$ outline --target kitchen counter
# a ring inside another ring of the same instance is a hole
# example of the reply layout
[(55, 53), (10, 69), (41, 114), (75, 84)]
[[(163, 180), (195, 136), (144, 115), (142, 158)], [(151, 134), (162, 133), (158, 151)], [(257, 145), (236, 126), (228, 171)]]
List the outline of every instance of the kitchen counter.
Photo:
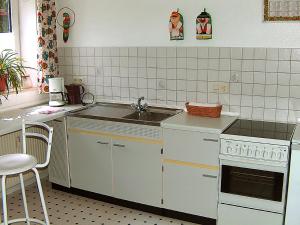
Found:
[(300, 124), (297, 124), (297, 125), (293, 138), (292, 142), (296, 144), (300, 144)]
[(85, 106), (79, 105), (66, 105), (62, 107), (58, 107), (54, 109), (58, 110), (60, 111), (49, 113), (50, 114), (39, 113), (42, 111), (47, 111), (49, 105), (45, 104), (39, 106), (29, 107), (21, 109), (11, 110), (13, 111), (7, 111), (0, 113), (0, 136), (3, 135), (20, 130), (21, 129), (22, 119), (25, 119), (30, 121), (41, 122), (45, 122), (53, 120), (63, 116), (67, 114), (68, 113), (72, 112), (86, 108)]
[(212, 118), (196, 116), (189, 115), (188, 113), (184, 112), (166, 120), (162, 122), (162, 127), (165, 128), (184, 130), (191, 131), (196, 131), (208, 133), (214, 133), (219, 134), (235, 121), (238, 117), (222, 115), (220, 118)]

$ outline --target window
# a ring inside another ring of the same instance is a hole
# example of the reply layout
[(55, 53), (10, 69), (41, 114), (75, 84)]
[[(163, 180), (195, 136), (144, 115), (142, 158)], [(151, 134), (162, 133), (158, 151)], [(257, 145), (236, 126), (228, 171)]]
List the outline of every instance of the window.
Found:
[(11, 15), (11, 7), (10, 0), (0, 0), (0, 33), (8, 33), (12, 32)]

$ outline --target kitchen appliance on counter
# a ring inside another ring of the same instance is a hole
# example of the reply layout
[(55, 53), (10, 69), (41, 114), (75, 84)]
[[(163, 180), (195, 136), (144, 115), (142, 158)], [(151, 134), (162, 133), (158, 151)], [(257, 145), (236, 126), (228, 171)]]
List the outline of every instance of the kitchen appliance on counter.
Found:
[(300, 126), (298, 125), (297, 129), (296, 129), (292, 143), (291, 153), (290, 168), (289, 182), (288, 189), (287, 203), (286, 212), (285, 225), (298, 225), (300, 222), (300, 215), (299, 211), (300, 205)]
[(282, 225), (284, 220), (288, 174), (288, 164), (291, 141), (295, 128), (294, 124), (279, 123), (258, 121), (244, 120), (237, 120), (221, 134), (220, 172), (221, 180), (219, 190), (218, 217), (218, 225), (265, 225), (269, 224), (276, 225)]
[(49, 81), (49, 106), (56, 107), (62, 106), (65, 105), (64, 85), (64, 78), (60, 77), (56, 77), (58, 78), (50, 78)]
[(82, 85), (78, 84), (72, 84), (68, 85), (65, 85), (65, 87), (67, 91), (68, 104), (81, 104), (82, 102), (82, 97), (85, 91), (84, 87)]

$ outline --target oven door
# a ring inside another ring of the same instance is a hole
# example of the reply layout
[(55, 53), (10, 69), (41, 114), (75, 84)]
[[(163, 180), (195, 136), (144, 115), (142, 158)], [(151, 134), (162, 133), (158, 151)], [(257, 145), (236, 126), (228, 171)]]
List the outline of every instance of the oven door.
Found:
[(285, 198), (286, 198), (287, 168), (283, 167), (268, 166), (264, 165), (227, 160), (221, 159), (220, 174), (221, 172), (220, 193), (220, 202), (227, 204), (269, 211), (272, 212), (283, 213), (284, 211)]

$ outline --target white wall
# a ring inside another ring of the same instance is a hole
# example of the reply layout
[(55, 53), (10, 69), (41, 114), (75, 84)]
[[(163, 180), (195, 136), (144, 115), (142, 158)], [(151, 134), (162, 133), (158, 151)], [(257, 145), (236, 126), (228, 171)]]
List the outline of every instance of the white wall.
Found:
[[(270, 23), (263, 22), (263, 0), (189, 0), (83, 0), (57, 0), (57, 8), (59, 9), (64, 6), (72, 8), (76, 13), (77, 18), (75, 26), (71, 28), (71, 33), (69, 42), (65, 45), (62, 40), (61, 28), (59, 28), (59, 46), (63, 47), (112, 46), (199, 46), (254, 47), (294, 47), (300, 47), (300, 22)], [(195, 19), (205, 6), (213, 17), (214, 39), (207, 41), (199, 41), (195, 40)], [(185, 40), (179, 42), (169, 41), (168, 26), (169, 15), (172, 9), (180, 8), (185, 20)]]

